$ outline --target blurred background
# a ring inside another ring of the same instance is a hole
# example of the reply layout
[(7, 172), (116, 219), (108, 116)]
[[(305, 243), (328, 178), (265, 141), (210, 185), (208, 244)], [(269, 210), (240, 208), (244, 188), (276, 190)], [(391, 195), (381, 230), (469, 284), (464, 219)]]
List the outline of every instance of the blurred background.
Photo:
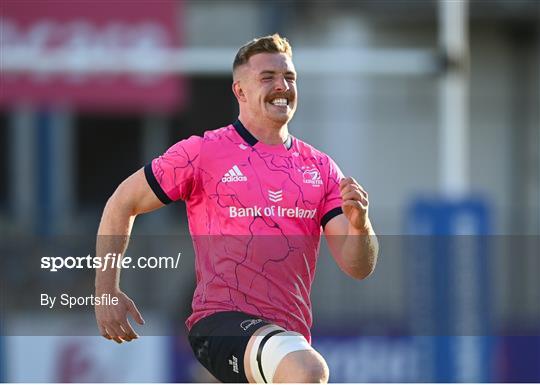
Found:
[[(323, 246), (312, 293), (315, 323), (313, 344), (327, 358), (334, 382), (540, 382), (540, 153), (540, 2), (534, 0), (230, 1), (110, 1), (2, 0), (0, 7), (0, 169), (1, 295), (0, 380), (12, 382), (179, 382), (210, 381), (186, 344), (183, 320), (187, 316), (194, 283), (193, 262), (183, 202), (137, 219), (134, 231), (148, 253), (162, 253), (158, 236), (180, 241), (172, 247), (185, 251), (182, 268), (167, 276), (123, 274), (123, 289), (138, 303), (149, 304), (141, 309), (148, 323), (161, 330), (119, 347), (97, 337), (91, 309), (83, 313), (41, 310), (39, 303), (40, 284), (91, 293), (93, 272), (66, 272), (63, 276), (39, 272), (39, 258), (46, 246), (48, 254), (93, 253), (92, 244), (105, 202), (122, 180), (181, 139), (232, 123), (239, 113), (231, 89), (231, 65), (238, 48), (252, 38), (277, 32), (291, 41), (298, 76), (299, 108), (289, 127), (292, 134), (333, 156), (346, 175), (353, 175), (370, 193), (370, 216), (382, 243), (378, 271), (364, 283), (343, 276)], [(79, 318), (86, 329), (70, 333)]]

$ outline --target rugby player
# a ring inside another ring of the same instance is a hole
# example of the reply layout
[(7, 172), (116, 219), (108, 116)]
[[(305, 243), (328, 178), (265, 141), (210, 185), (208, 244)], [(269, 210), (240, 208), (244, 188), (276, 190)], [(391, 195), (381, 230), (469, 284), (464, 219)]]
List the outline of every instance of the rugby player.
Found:
[[(351, 177), (345, 178), (338, 167), (330, 157), (289, 134), (288, 125), (296, 110), (298, 98), (291, 46), (286, 39), (275, 34), (252, 40), (241, 48), (234, 59), (232, 90), (239, 104), (239, 117), (234, 123), (176, 143), (162, 155), (123, 181), (107, 202), (98, 231), (97, 254), (124, 253), (135, 217), (180, 199), (186, 202), (190, 229), (196, 254), (196, 287), (192, 303), (193, 312), (186, 322), (192, 347), (197, 359), (219, 380), (225, 382), (328, 382), (329, 372), (325, 359), (312, 348), (310, 330), (312, 323), (310, 293), (322, 231), (326, 236), (330, 250), (340, 268), (352, 278), (364, 279), (375, 269), (378, 251), (378, 243), (368, 216), (368, 193)], [(97, 322), (102, 335), (119, 343), (138, 338), (127, 319), (128, 312), (140, 325), (144, 322), (133, 301), (120, 290), (118, 268), (96, 272), (96, 295), (110, 294), (119, 298), (119, 305), (96, 307)], [(115, 235), (114, 241), (103, 235)]]

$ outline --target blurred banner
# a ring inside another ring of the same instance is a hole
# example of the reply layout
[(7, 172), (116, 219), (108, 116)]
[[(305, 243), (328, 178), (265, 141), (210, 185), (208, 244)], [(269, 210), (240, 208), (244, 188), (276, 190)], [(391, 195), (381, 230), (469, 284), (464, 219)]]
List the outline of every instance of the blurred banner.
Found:
[[(36, 53), (45, 60), (48, 52), (60, 51), (69, 52), (68, 60), (80, 65), (81, 69), (94, 58), (113, 53), (130, 62), (136, 62), (143, 67), (157, 58), (160, 51), (180, 46), (179, 21), (182, 15), (182, 3), (171, 0), (162, 0), (157, 2), (93, 1), (48, 1), (30, 0), (26, 1), (5, 1), (2, 5), (0, 44), (12, 55), (20, 55), (24, 63), (24, 56), (35, 57)], [(80, 110), (103, 111), (168, 111), (182, 107), (186, 94), (184, 79), (168, 74), (129, 75), (120, 73), (85, 73), (81, 72), (65, 73), (29, 74), (22, 72), (1, 73), (2, 91), (0, 95), (0, 108), (5, 109), (21, 103), (43, 105), (66, 105)]]
[[(54, 336), (40, 337), (20, 336), (6, 338), (6, 346), (10, 353), (7, 359), (7, 375), (5, 380), (9, 382), (56, 382), (60, 383), (101, 382), (165, 382), (169, 380), (169, 362), (167, 349), (168, 339), (164, 337), (146, 337), (136, 343), (118, 345), (99, 337), (66, 337)], [(59, 322), (58, 327), (63, 325)]]
[(495, 354), (495, 359), (491, 367), (494, 373), (493, 381), (500, 382), (531, 382), (536, 383), (540, 382), (540, 336), (532, 337), (508, 336), (498, 339), (499, 343), (496, 345)]
[[(313, 347), (325, 357), (330, 370), (330, 382), (335, 383), (418, 383), (437, 380), (430, 376), (430, 365), (422, 360), (425, 347), (433, 342), (435, 337), (387, 336), (372, 336), (352, 335), (344, 337), (314, 335)], [(540, 368), (538, 361), (540, 350), (540, 337), (494, 337), (492, 347), (492, 361), (482, 364), (486, 371), (490, 382), (538, 382), (540, 378)], [(183, 338), (175, 338), (171, 382), (211, 382), (212, 380), (200, 364), (196, 361), (190, 348)]]

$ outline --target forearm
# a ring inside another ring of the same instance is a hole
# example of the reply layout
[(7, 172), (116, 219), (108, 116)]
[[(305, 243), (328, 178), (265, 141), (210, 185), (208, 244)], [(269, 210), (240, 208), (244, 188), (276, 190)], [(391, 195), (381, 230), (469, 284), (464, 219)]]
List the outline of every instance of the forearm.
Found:
[(369, 219), (366, 227), (361, 230), (356, 229), (349, 225), (348, 233), (343, 241), (340, 254), (341, 266), (348, 274), (358, 279), (363, 279), (370, 275), (374, 270), (377, 262), (379, 246), (377, 238)]
[[(127, 248), (132, 227), (135, 217), (130, 207), (123, 205), (114, 195), (108, 201), (104, 210), (98, 231), (96, 243), (96, 255), (104, 263), (104, 257), (109, 253), (115, 253), (117, 258), (121, 257)], [(96, 293), (110, 292), (119, 290), (120, 273), (120, 269), (108, 264), (106, 269), (96, 269), (96, 274), (95, 285)]]
[[(116, 254), (115, 258), (121, 258), (127, 248), (134, 220), (137, 215), (154, 210), (163, 206), (146, 181), (143, 169), (141, 168), (121, 183), (106, 204), (98, 231), (96, 245), (96, 256), (102, 260), (103, 268), (96, 269), (95, 289), (98, 296), (105, 293), (112, 294), (117, 298), (118, 303), (114, 305), (95, 306), (96, 319), (101, 335), (108, 339), (112, 339), (117, 342), (129, 341), (138, 337), (126, 317), (129, 312), (136, 322), (142, 325), (144, 321), (134, 302), (124, 293), (120, 289), (119, 285), (120, 279), (120, 270), (109, 263), (105, 266), (107, 253)], [(115, 260), (113, 265), (120, 266), (119, 260)]]

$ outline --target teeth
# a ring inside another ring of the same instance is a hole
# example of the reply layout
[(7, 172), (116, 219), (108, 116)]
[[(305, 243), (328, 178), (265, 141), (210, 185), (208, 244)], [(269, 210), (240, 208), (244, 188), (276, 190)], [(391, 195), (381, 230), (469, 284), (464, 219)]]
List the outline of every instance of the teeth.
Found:
[(275, 105), (281, 106), (285, 106), (289, 103), (287, 103), (287, 99), (283, 98), (275, 98), (271, 103)]

